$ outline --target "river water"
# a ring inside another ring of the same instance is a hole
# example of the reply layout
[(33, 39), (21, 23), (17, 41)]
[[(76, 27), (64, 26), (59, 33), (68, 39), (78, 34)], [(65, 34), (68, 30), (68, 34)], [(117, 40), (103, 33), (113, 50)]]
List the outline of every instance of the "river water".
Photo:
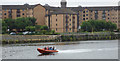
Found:
[[(94, 41), (96, 40), (93, 40), (89, 41), (85, 41), (69, 42), (63, 42), (59, 43), (57, 42), (41, 43), (35, 43), (19, 44), (3, 45), (2, 50), (2, 58), (5, 59), (118, 59), (118, 40), (100, 40)], [(53, 53), (48, 55), (44, 55), (40, 54), (37, 50), (37, 48), (44, 48), (46, 46), (55, 46), (59, 52), (57, 53)], [(59, 44), (61, 45), (58, 45)]]

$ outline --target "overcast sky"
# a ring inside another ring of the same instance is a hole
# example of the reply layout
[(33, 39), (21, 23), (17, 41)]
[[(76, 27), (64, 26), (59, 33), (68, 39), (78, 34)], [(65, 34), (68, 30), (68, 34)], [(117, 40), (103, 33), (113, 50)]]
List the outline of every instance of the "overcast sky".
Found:
[[(69, 6), (76, 7), (81, 5), (82, 6), (117, 6), (119, 1), (120, 1), (120, 0), (66, 0), (67, 2), (67, 6), (71, 7)], [(51, 6), (61, 7), (60, 6), (60, 1), (62, 0), (2, 0), (2, 3), (1, 0), (0, 1), (0, 5), (10, 5), (8, 4), (13, 5), (19, 5), (27, 3), (32, 5), (35, 4), (39, 4), (43, 5), (47, 4)]]

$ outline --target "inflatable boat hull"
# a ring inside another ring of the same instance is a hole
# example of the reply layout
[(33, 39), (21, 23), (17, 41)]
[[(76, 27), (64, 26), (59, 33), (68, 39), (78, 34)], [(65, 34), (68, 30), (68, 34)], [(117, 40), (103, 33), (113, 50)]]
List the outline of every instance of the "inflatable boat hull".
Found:
[(54, 53), (59, 51), (55, 50), (46, 50), (38, 48), (37, 50), (41, 53), (43, 54), (46, 53)]

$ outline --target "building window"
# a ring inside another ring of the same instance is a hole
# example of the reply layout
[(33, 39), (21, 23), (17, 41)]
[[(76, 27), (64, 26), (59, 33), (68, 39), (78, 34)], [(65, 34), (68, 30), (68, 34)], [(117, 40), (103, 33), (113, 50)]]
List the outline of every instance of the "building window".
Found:
[(71, 31), (71, 27), (69, 30)]
[(106, 14), (105, 10), (103, 10), (103, 14)]
[(109, 19), (109, 18), (108, 17), (108, 19)]
[(17, 17), (20, 17), (20, 15), (17, 15)]
[(24, 14), (25, 13), (21, 14), (24, 15)]
[(6, 11), (6, 9), (3, 10)]
[(82, 12), (85, 13), (85, 11)]
[(17, 13), (20, 13), (20, 9), (17, 9)]
[(6, 13), (3, 14), (6, 15)]
[(57, 22), (57, 19), (56, 20)]
[(88, 16), (88, 14), (85, 15)]
[(85, 19), (88, 20), (88, 18)]
[(86, 11), (87, 13), (89, 12), (87, 11)]
[(56, 30), (57, 32), (57, 27)]
[(57, 17), (57, 14), (56, 15)]
[(71, 19), (70, 20), (71, 22)]
[(71, 24), (70, 25), (71, 27)]
[(98, 13), (97, 9), (95, 12), (96, 13)]
[(85, 17), (85, 15), (82, 16)]
[(91, 17), (91, 19), (92, 19), (92, 18)]
[(73, 19), (75, 19), (75, 16), (73, 16)]
[(110, 15), (109, 13), (108, 16)]
[(66, 17), (67, 20), (69, 18), (67, 14)]
[(85, 20), (85, 18), (82, 19)]
[(57, 24), (56, 25), (57, 27)]

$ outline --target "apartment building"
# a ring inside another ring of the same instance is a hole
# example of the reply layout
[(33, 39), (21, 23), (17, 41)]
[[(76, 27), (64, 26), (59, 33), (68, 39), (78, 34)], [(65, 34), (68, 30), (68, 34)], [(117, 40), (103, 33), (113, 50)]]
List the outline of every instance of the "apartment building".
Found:
[(46, 25), (51, 29), (56, 31), (54, 32), (61, 32), (59, 33), (66, 32), (77, 32), (77, 31), (79, 27), (82, 23), (83, 21), (94, 20), (101, 20), (110, 21), (116, 24), (118, 29), (120, 29), (120, 6), (110, 6), (94, 7), (84, 7), (80, 6), (76, 7), (67, 7), (67, 1), (65, 0), (60, 1), (61, 7), (54, 7), (47, 4), (45, 5), (44, 6), (39, 4), (33, 5), (26, 4), (22, 5), (3, 5), (2, 8), (2, 19), (10, 18), (15, 19), (18, 17), (35, 17), (37, 19), (36, 24), (41, 25)]
[(0, 5), (0, 19), (2, 19), (2, 5)]
[(60, 10), (52, 12), (53, 13), (49, 13), (50, 16), (46, 16), (46, 23), (49, 27), (50, 29), (55, 30), (55, 32), (61, 33), (66, 32), (77, 32), (77, 13), (67, 9), (60, 9)]
[(25, 4), (23, 5), (2, 5), (2, 19), (10, 18), (15, 19), (19, 17), (35, 17), (37, 19), (36, 24), (39, 25), (45, 25), (45, 8), (41, 6), (43, 5), (38, 4), (34, 5)]

